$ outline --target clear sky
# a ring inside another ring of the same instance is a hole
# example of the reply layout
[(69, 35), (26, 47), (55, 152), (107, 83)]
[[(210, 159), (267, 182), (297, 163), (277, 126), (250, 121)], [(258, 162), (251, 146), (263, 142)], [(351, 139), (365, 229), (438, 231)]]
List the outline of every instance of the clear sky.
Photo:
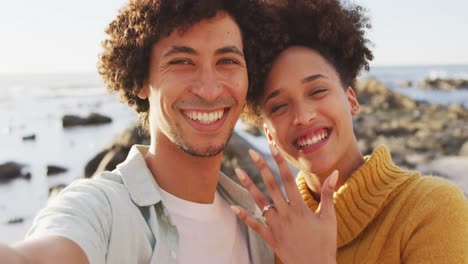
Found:
[[(95, 72), (97, 58), (100, 48), (100, 42), (104, 37), (104, 29), (116, 14), (118, 10), (126, 0), (85, 0), (77, 1), (55, 0), (0, 0), (0, 74), (11, 73), (72, 72)], [(374, 51), (375, 57), (373, 65), (454, 64), (468, 64), (468, 4), (468, 0), (446, 0), (442, 1), (428, 0), (356, 0), (356, 2), (368, 8), (373, 26), (369, 34), (375, 45)]]

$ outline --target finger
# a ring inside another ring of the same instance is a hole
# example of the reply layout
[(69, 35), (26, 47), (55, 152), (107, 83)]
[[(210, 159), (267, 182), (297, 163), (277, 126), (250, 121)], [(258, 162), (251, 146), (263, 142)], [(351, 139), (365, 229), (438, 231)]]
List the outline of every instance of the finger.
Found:
[(280, 210), (288, 205), (286, 199), (285, 199), (277, 182), (270, 169), (264, 159), (254, 150), (250, 149), (249, 153), (256, 166), (260, 172), (262, 178), (266, 188), (270, 196), (278, 209)]
[(265, 206), (271, 203), (252, 181), (245, 171), (241, 170), (243, 169), (236, 168), (235, 171), (238, 178), (241, 183), (247, 190), (250, 194), (259, 208), (261, 209)]
[(283, 184), (284, 185), (287, 196), (290, 203), (295, 204), (303, 203), (303, 200), (301, 196), (293, 175), (289, 166), (277, 147), (270, 143), (270, 148), (272, 155), (276, 162), (278, 166)]
[(338, 171), (336, 170), (332, 172), (332, 173), (325, 181), (323, 185), (321, 193), (320, 216), (321, 218), (330, 219), (336, 219), (335, 214), (335, 209), (334, 205), (333, 196), (336, 184), (338, 177)]
[(250, 214), (244, 209), (238, 206), (231, 206), (231, 210), (246, 224), (255, 231), (272, 247), (274, 246), (274, 240), (272, 235), (269, 229), (262, 223), (257, 220)]

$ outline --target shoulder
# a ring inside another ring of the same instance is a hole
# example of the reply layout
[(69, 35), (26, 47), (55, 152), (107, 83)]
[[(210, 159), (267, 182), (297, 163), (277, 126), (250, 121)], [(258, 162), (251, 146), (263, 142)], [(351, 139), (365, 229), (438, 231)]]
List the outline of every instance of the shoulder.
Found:
[(47, 205), (42, 211), (45, 212), (52, 212), (66, 214), (81, 215), (89, 217), (86, 213), (95, 212), (99, 212), (100, 217), (110, 218), (114, 207), (123, 203), (131, 203), (125, 201), (130, 199), (129, 195), (124, 185), (111, 178), (119, 176), (111, 172), (106, 175), (103, 175), (96, 178), (88, 179), (82, 179), (76, 180), (71, 184), (65, 188), (56, 196), (50, 199)]
[(446, 179), (438, 177), (432, 176), (419, 176), (409, 183), (405, 191), (409, 198), (414, 201), (420, 204), (420, 205), (425, 204), (432, 205), (436, 206), (437, 205), (445, 204), (445, 206), (456, 205), (462, 205), (466, 206), (467, 201), (462, 189)]
[(401, 216), (400, 221), (404, 228), (402, 234), (401, 240), (404, 249), (402, 258), (407, 263), (429, 262), (434, 263), (439, 263), (443, 262), (452, 263), (461, 263), (466, 257), (465, 252), (468, 240), (465, 239), (468, 234), (468, 202), (462, 190), (454, 184), (445, 179), (429, 176), (420, 176), (409, 183), (399, 196), (403, 205), (399, 214)]
[(409, 182), (399, 195), (400, 202), (403, 204), (401, 213), (405, 215), (408, 229), (416, 229), (422, 226), (430, 226), (433, 228), (457, 228), (466, 227), (466, 219), (468, 219), (468, 201), (463, 192), (459, 187), (447, 180), (442, 178), (431, 176), (420, 176)]
[(86, 179), (80, 179), (76, 180), (71, 184), (64, 189), (62, 191), (59, 195), (59, 197), (65, 194), (69, 193), (73, 193), (76, 195), (89, 195), (104, 196), (108, 196), (112, 193), (117, 192), (127, 192), (125, 187), (122, 183), (121, 177), (117, 173), (111, 172), (105, 172), (100, 174), (94, 178)]

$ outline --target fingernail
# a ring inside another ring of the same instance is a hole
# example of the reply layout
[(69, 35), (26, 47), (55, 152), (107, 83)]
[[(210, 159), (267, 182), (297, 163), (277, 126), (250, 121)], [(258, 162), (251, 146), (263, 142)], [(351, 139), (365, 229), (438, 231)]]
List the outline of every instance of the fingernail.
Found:
[(330, 176), (329, 185), (333, 190), (335, 188), (338, 178), (338, 172), (336, 169), (335, 172), (334, 170)]
[(259, 160), (259, 156), (257, 152), (251, 149), (250, 148), (249, 153), (250, 155), (253, 160), (253, 161), (257, 162)]
[(278, 151), (276, 147), (272, 144), (269, 144), (270, 150), (273, 155), (276, 156), (278, 155)]
[(235, 172), (240, 181), (244, 181), (245, 180), (245, 176), (241, 169), (237, 168), (236, 167)]
[(235, 206), (230, 206), (231, 209), (237, 216), (240, 212), (239, 208), (238, 208)]

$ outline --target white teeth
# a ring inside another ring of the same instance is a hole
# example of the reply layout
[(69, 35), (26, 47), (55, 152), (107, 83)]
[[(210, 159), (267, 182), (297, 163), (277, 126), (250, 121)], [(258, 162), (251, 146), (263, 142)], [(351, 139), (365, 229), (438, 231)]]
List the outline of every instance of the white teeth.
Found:
[(312, 137), (310, 137), (306, 139), (302, 139), (298, 140), (296, 144), (300, 147), (303, 148), (307, 147), (320, 141), (324, 140), (328, 135), (328, 134), (326, 131)]
[(191, 119), (191, 120), (199, 122), (203, 124), (211, 124), (221, 119), (224, 113), (224, 109), (209, 113), (203, 112), (185, 112), (185, 115)]

